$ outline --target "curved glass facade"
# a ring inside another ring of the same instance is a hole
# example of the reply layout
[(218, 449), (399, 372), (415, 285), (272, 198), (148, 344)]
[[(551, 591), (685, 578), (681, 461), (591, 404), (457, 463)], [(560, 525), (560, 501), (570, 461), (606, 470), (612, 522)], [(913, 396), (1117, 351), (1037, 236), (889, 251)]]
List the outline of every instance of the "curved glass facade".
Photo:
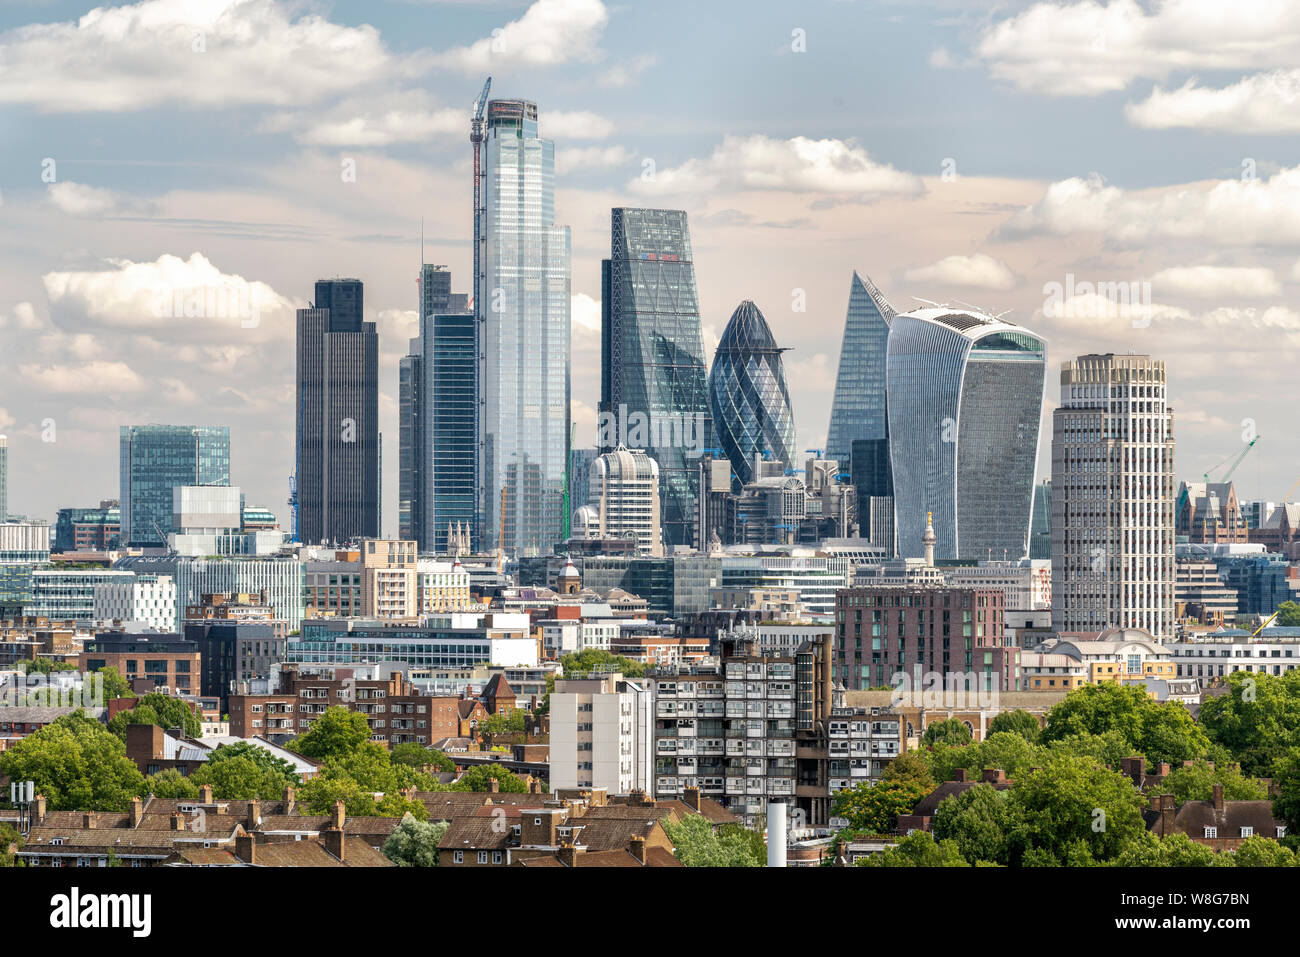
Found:
[(1045, 342), (1019, 327), (975, 313), (927, 309), (895, 317), (889, 335), (886, 374), (889, 402), (888, 412), (899, 552), (906, 557), (921, 557), (926, 514), (933, 513), (937, 559), (1019, 560), (1027, 551), (1045, 373)]
[(746, 300), (733, 313), (720, 340), (709, 377), (709, 391), (715, 434), (741, 485), (753, 480), (753, 459), (757, 453), (793, 466), (795, 443), (792, 411), (781, 358), (781, 353), (763, 316), (753, 302)]

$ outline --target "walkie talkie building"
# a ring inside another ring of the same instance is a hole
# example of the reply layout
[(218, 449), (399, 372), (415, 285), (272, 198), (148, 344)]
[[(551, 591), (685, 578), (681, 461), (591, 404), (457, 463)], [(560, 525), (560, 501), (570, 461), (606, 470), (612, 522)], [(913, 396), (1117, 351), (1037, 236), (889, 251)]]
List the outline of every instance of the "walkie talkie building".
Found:
[(1041, 337), (1017, 325), (976, 312), (940, 307), (918, 310), (892, 318), (887, 355), (888, 418), (899, 549), (904, 557), (919, 557), (927, 513), (933, 513), (937, 559), (1018, 560), (1027, 554), (1044, 389), (1046, 343)]

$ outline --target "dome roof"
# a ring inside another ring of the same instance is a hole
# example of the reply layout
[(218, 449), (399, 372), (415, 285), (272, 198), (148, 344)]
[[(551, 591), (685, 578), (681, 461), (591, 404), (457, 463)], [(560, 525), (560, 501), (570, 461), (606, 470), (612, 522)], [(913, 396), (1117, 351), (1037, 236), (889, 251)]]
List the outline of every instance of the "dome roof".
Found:
[(774, 337), (762, 313), (752, 301), (744, 300), (736, 309), (731, 316), (719, 342), (718, 351), (728, 351), (757, 352), (778, 350)]

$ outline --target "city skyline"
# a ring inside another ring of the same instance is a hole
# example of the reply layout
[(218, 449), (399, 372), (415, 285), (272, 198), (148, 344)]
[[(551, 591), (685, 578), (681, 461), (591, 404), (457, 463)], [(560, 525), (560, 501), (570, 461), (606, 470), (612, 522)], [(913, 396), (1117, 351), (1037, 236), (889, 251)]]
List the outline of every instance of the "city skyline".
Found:
[[(18, 360), (0, 403), (0, 425), (22, 470), (10, 475), (9, 511), (52, 519), (57, 508), (109, 499), (117, 427), (161, 420), (230, 425), (241, 487), (290, 526), (286, 501), (294, 414), (286, 347), (305, 286), (322, 275), (356, 275), (369, 285), (367, 319), (380, 325), (380, 431), (397, 436), (397, 364), (418, 318), (410, 287), (423, 215), (430, 258), (469, 274), (468, 104), (488, 72), (500, 92), (539, 103), (542, 133), (557, 142), (557, 209), (574, 230), (572, 311), (576, 445), (594, 445), (600, 257), (607, 253), (609, 209), (626, 205), (682, 208), (691, 216), (706, 358), (735, 301), (760, 301), (786, 356), (801, 447), (823, 445), (843, 329), (843, 279), (857, 269), (900, 306), (919, 296), (1003, 310), (1049, 339), (1048, 365), (1090, 352), (1144, 352), (1164, 356), (1179, 420), (1178, 480), (1192, 479), (1240, 449), (1247, 418), (1264, 438), (1234, 478), (1242, 499), (1279, 500), (1295, 478), (1295, 456), (1276, 396), (1287, 380), (1270, 358), (1294, 343), (1300, 321), (1288, 305), (1296, 249), (1285, 214), (1297, 196), (1297, 177), (1286, 167), (1295, 136), (1276, 120), (1249, 131), (1208, 120), (1159, 130), (1148, 105), (1157, 88), (1175, 90), (1193, 71), (1207, 87), (1227, 88), (1258, 62), (1215, 69), (1195, 50), (1187, 67), (1116, 71), (1094, 87), (1064, 89), (1042, 53), (1008, 42), (1026, 29), (1020, 4), (979, 23), (966, 13), (937, 26), (938, 8), (847, 5), (800, 14), (807, 45), (798, 52), (787, 19), (759, 9), (741, 27), (711, 10), (685, 44), (664, 44), (648, 13), (585, 2), (370, 10), (342, 3), (326, 22), (339, 35), (357, 39), (370, 72), (350, 83), (388, 91), (408, 121), (395, 129), (356, 98), (313, 112), (331, 94), (306, 82), (277, 96), (218, 80), (238, 65), (217, 27), (197, 55), (185, 15), (164, 2), (123, 7), (166, 11), (187, 39), (175, 70), (211, 92), (203, 103), (139, 86), (129, 61), (86, 58), (99, 89), (70, 96), (68, 81), (0, 89), (23, 117), (1, 187), (3, 214), (23, 241), (0, 269), (0, 344)], [(778, 80), (723, 80), (709, 105), (663, 94), (692, 78), (711, 28), (727, 24), (729, 56), (766, 58)], [(57, 24), (78, 44), (94, 36), (95, 23), (76, 25), (81, 8), (7, 8), (0, 16), (0, 46), (20, 58), (29, 47), (16, 28), (34, 22)], [(228, 279), (258, 305), (256, 322), (235, 304), (179, 324), (158, 293), (222, 285)], [(1151, 281), (1151, 305), (1099, 310), (1084, 292), (1054, 315), (1045, 285)], [(851, 76), (842, 48), (866, 30), (888, 38), (866, 75)], [(436, 21), (447, 43), (418, 82), (404, 72), (429, 32), (405, 28)], [(269, 43), (293, 43), (284, 9), (259, 2), (237, 12), (265, 26)], [(845, 120), (844, 102), (886, 88), (897, 92), (863, 117)], [(397, 530), (397, 468), (384, 473), (384, 535)], [(516, 27), (572, 10), (552, 41)], [(138, 135), (164, 116), (173, 124), (165, 142)], [(219, 140), (199, 131), (216, 116), (233, 123)], [(516, 44), (495, 52), (487, 40), (499, 25)], [(1289, 26), (1263, 18), (1250, 28), (1287, 37)], [(923, 79), (900, 85), (898, 65), (911, 60)], [(145, 40), (132, 33), (123, 48), (138, 51)], [(1042, 135), (1069, 126), (1083, 136)], [(201, 108), (177, 118), (176, 104)], [(1060, 12), (1056, 28), (1076, 29)]]

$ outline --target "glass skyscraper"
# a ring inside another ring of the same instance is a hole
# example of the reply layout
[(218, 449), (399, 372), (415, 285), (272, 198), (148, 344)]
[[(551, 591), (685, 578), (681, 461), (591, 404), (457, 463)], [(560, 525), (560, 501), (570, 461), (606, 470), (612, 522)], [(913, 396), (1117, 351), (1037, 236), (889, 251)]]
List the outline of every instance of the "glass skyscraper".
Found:
[(918, 310), (892, 318), (887, 357), (888, 415), (898, 548), (903, 557), (922, 557), (927, 513), (933, 513), (936, 559), (1017, 560), (1026, 556), (1045, 380), (1045, 340), (1022, 327), (978, 313), (939, 307)]
[[(681, 210), (616, 208), (611, 211), (611, 258), (602, 263), (602, 382), (600, 411), (628, 443), (644, 448), (659, 466), (661, 526), (667, 545), (693, 545), (698, 472), (694, 461), (702, 449), (711, 446), (706, 368), (687, 214)], [(627, 436), (636, 430), (632, 415), (644, 415), (648, 441), (642, 444)], [(601, 452), (609, 452), (620, 443), (617, 439), (602, 445)]]
[(850, 463), (853, 443), (858, 440), (884, 440), (888, 433), (887, 426), (885, 370), (889, 322), (896, 313), (869, 279), (864, 280), (855, 270), (853, 274), (834, 396), (827, 435), (826, 458), (837, 460), (843, 467)]
[(481, 536), (478, 519), (477, 490), (477, 325), (473, 314), (441, 315), (427, 316), (422, 324), (425, 413), (425, 443), (422, 516), (425, 524), (417, 538), (424, 548), (440, 553), (449, 552), (449, 531), (469, 530), (471, 549), (478, 548)]
[(7, 517), (7, 482), (8, 476), (7, 437), (0, 434), (0, 521), (4, 521)]
[(525, 100), (490, 100), (487, 106), (485, 139), (481, 146), (483, 239), (482, 264), (475, 299), (475, 313), (482, 326), (480, 355), (481, 419), (479, 458), (480, 510), (483, 547), (495, 550), (500, 533), (503, 551), (516, 556), (543, 554), (562, 538), (566, 474), (570, 443), (570, 237), (568, 227), (554, 225), (554, 143), (539, 137), (537, 105)]
[(755, 478), (754, 456), (782, 461), (788, 469), (794, 467), (795, 441), (792, 411), (779, 348), (764, 317), (752, 301), (746, 300), (733, 313), (721, 337), (710, 372), (709, 391), (715, 433), (720, 446), (728, 458), (738, 482), (742, 486)]
[(363, 320), (363, 285), (356, 278), (317, 281), (313, 307), (297, 310), (296, 399), (296, 426), (297, 539), (305, 543), (344, 542), (361, 537), (379, 537), (379, 530), (378, 337), (375, 323)]
[(177, 486), (230, 486), (230, 430), (225, 426), (152, 425), (120, 427), (120, 541), (125, 545), (165, 546), (167, 534), (176, 531), (173, 525), (173, 488)]

